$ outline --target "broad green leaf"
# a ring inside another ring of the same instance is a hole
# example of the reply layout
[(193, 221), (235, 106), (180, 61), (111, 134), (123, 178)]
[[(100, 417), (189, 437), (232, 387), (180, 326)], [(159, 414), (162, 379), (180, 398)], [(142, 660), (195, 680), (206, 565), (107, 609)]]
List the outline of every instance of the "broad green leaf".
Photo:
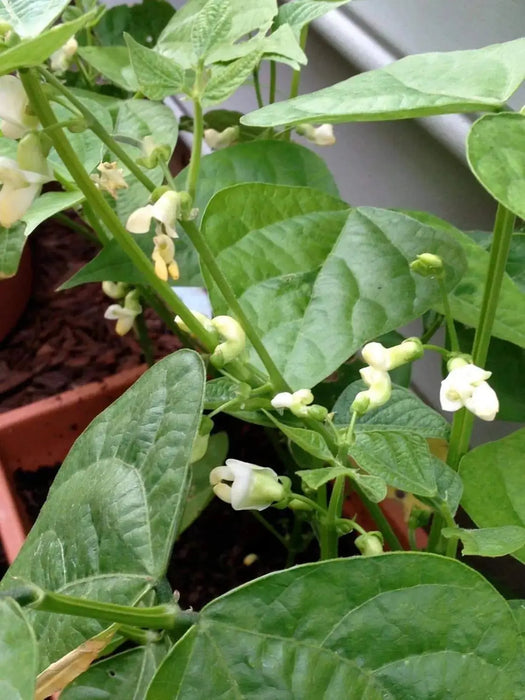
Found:
[[(493, 373), (489, 381), (490, 385), (496, 392), (499, 402), (498, 420), (521, 422), (525, 422), (525, 394), (523, 390), (523, 383), (525, 375), (525, 349), (514, 344), (492, 337), (489, 347), (488, 355), (484, 367)], [(461, 348), (468, 352), (471, 350), (474, 336), (474, 330), (457, 325), (457, 331)]]
[(362, 474), (358, 472), (354, 472), (351, 478), (360, 488), (363, 492), (365, 496), (373, 502), (378, 503), (385, 499), (388, 491), (387, 484), (383, 478), (367, 474)]
[[(173, 59), (184, 68), (193, 68), (197, 63), (197, 55), (194, 50), (192, 37), (195, 25), (201, 22), (200, 12), (206, 5), (209, 0), (189, 0), (175, 15), (165, 28), (160, 37), (156, 47), (158, 51)], [(273, 19), (277, 12), (277, 5), (276, 0), (259, 0), (255, 3), (247, 3), (242, 0), (229, 0), (229, 5), (231, 9), (231, 25), (227, 34), (221, 33), (222, 40), (208, 53), (206, 63), (214, 63), (214, 50), (220, 51), (224, 46), (231, 46), (244, 36), (252, 32), (257, 32), (263, 36), (270, 27)]]
[[(461, 460), (459, 473), (463, 481), (464, 491), (461, 504), (475, 524), (481, 528), (496, 528), (504, 526), (512, 526), (525, 527), (525, 471), (523, 467), (523, 456), (525, 449), (525, 429), (521, 429), (502, 439), (485, 444), (472, 450)], [(511, 555), (525, 564), (525, 545), (516, 551)]]
[(209, 0), (197, 14), (191, 29), (192, 48), (198, 58), (202, 60), (215, 45), (227, 38), (232, 26), (231, 6), (229, 0)]
[[(9, 588), (17, 576), (31, 581), (44, 588), (71, 595), (133, 605), (163, 576), (181, 519), (189, 485), (189, 461), (194, 438), (200, 422), (204, 385), (203, 361), (192, 351), (182, 350), (160, 361), (146, 373), (119, 399), (96, 418), (76, 442), (62, 466), (50, 490), (48, 498), (20, 553), (3, 580), (2, 587)], [(45, 667), (100, 631), (100, 624), (91, 620), (32, 611), (30, 618), (40, 644), (40, 667)]]
[(296, 36), (299, 36), (301, 29), (315, 19), (324, 15), (332, 10), (337, 8), (342, 5), (347, 4), (349, 0), (295, 0), (280, 6), (276, 21), (277, 26), (285, 24), (290, 25)]
[(289, 126), (305, 122), (331, 122), (393, 120), (440, 114), (499, 110), (525, 79), (525, 38), (512, 41), (473, 50), (420, 54), (406, 57), (385, 67), (360, 74), (322, 90), (276, 104), (268, 105), (243, 117), (242, 122), (250, 126), (271, 127), (281, 125)]
[[(81, 161), (86, 171), (90, 174), (104, 158), (106, 147), (98, 137), (89, 128), (82, 132), (70, 132), (65, 128), (64, 132), (70, 144)], [(89, 98), (80, 98), (85, 106), (93, 113), (108, 132), (113, 132), (113, 121), (109, 110)], [(73, 179), (68, 170), (53, 148), (49, 155), (48, 160), (58, 178), (72, 183)], [(58, 121), (70, 120), (73, 116), (70, 110), (59, 104), (53, 104), (53, 110)]]
[(228, 438), (227, 433), (221, 432), (211, 436), (206, 454), (203, 458), (191, 464), (190, 469), (191, 486), (188, 493), (178, 534), (182, 533), (199, 515), (213, 498), (213, 493), (209, 479), (209, 475), (212, 469), (223, 464), (228, 451)]
[(509, 600), (508, 603), (513, 612), (516, 619), (518, 623), (522, 636), (525, 640), (525, 600), (517, 600)]
[(37, 198), (25, 214), (20, 222), (8, 229), (0, 228), (0, 279), (11, 277), (16, 274), (27, 236), (31, 234), (38, 225), (58, 212), (76, 205), (83, 201), (83, 196), (79, 191), (74, 192), (48, 192)]
[[(412, 392), (405, 388), (394, 385), (392, 389), (392, 395), (388, 402), (382, 406), (368, 412), (359, 418), (355, 426), (356, 431), (372, 429), (376, 430), (382, 426), (390, 430), (397, 429), (408, 431), (419, 434), (423, 437), (448, 438), (450, 430), (450, 425), (442, 416), (427, 405)], [(358, 392), (366, 389), (365, 383), (360, 380), (349, 385), (337, 400), (332, 410), (335, 412), (334, 423), (341, 426), (348, 425), (350, 417), (350, 407)]]
[(130, 35), (126, 34), (125, 38), (129, 53), (132, 69), (138, 89), (151, 100), (162, 100), (166, 97), (176, 94), (182, 90), (184, 79), (184, 72), (180, 66), (171, 59), (159, 53), (136, 42)]
[[(344, 203), (315, 190), (258, 184), (245, 184), (225, 189), (217, 193), (209, 203), (203, 218), (203, 231), (219, 265), (283, 375), (294, 390), (314, 385), (328, 376), (365, 342), (404, 324), (423, 313), (439, 297), (438, 282), (412, 274), (409, 264), (421, 251), (431, 251), (444, 258), (450, 287), (457, 283), (463, 267), (462, 251), (445, 232), (428, 227), (403, 214), (386, 210), (365, 208), (348, 211)], [(205, 275), (215, 313), (229, 313), (229, 309), (209, 277)], [(260, 365), (258, 358), (252, 353), (251, 360)]]
[(1, 0), (0, 5), (0, 20), (9, 24), (16, 33), (22, 37), (35, 36), (39, 34), (59, 16), (69, 3), (68, 0)]
[(255, 50), (246, 55), (239, 58), (226, 65), (222, 65), (215, 67), (212, 71), (211, 77), (206, 86), (202, 100), (204, 105), (209, 106), (223, 102), (235, 92), (251, 75), (253, 70), (258, 63), (262, 55), (261, 50)]
[(197, 624), (175, 645), (159, 669), (149, 689), (147, 700), (199, 700), (204, 697), (225, 698), (300, 698), (304, 700), (409, 700), (457, 698), (476, 700), (487, 697), (487, 690), (495, 698), (512, 700), (522, 678), (516, 666), (523, 655), (518, 626), (506, 601), (481, 575), (456, 560), (419, 553), (394, 553), (371, 558), (357, 557), (305, 565), (269, 575), (239, 588), (206, 605)]
[(432, 506), (443, 504), (446, 504), (449, 509), (451, 514), (454, 516), (460, 503), (463, 492), (463, 485), (462, 480), (458, 473), (450, 467), (443, 461), (432, 454), (432, 465), (434, 470), (437, 488), (437, 495), (431, 498), (420, 495), (419, 498), (424, 502)]
[(419, 435), (383, 430), (370, 430), (356, 433), (356, 439), (350, 449), (350, 454), (364, 471), (372, 475), (379, 476), (389, 485), (416, 495), (431, 497), (437, 494), (436, 475), (431, 455), (426, 440)]
[(525, 546), (525, 527), (508, 525), (499, 527), (476, 529), (470, 529), (447, 527), (442, 530), (442, 534), (445, 538), (460, 540), (463, 544), (462, 555), (474, 555), (488, 557), (495, 557), (504, 556), (512, 553)]
[(129, 92), (137, 92), (139, 89), (139, 85), (130, 61), (129, 53), (126, 47), (122, 46), (88, 46), (84, 47), (80, 47), (78, 51), (81, 57), (99, 73), (116, 85)]
[[(418, 219), (422, 224), (439, 227), (446, 231), (462, 249), (467, 261), (467, 268), (458, 285), (454, 287), (449, 297), (452, 313), (456, 320), (471, 327), (477, 327), (479, 319), (484, 287), (488, 269), (489, 255), (468, 235), (463, 233), (444, 220), (424, 212), (408, 212), (412, 216)], [(505, 273), (502, 283), (492, 334), (520, 346), (525, 348), (525, 295)], [(442, 313), (441, 302), (436, 302), (433, 307)]]
[(125, 45), (123, 34), (128, 32), (137, 41), (148, 46), (154, 46), (161, 32), (174, 14), (174, 8), (164, 0), (144, 0), (138, 5), (122, 5), (108, 8), (93, 30), (102, 46), (110, 46)]
[(33, 700), (35, 693), (35, 684), (38, 662), (38, 650), (34, 632), (25, 615), (15, 601), (9, 598), (0, 599), (0, 697), (10, 700)]
[(312, 430), (291, 426), (279, 420), (271, 414), (266, 414), (281, 431), (288, 438), (308, 453), (319, 459), (329, 462), (333, 462), (334, 457), (321, 434)]
[[(34, 38), (27, 38), (12, 47), (0, 52), (0, 75), (12, 72), (17, 69), (37, 66), (45, 62), (53, 53), (64, 45), (68, 39), (90, 22), (94, 17), (94, 13), (90, 12), (75, 20), (57, 25), (39, 35)], [(30, 13), (38, 17), (38, 13), (34, 8), (35, 3), (21, 0), (16, 4), (30, 7)], [(8, 22), (16, 21), (16, 15), (11, 19), (4, 19)], [(8, 0), (4, 0), (2, 4), (5, 10)], [(46, 5), (46, 2), (38, 2), (39, 5)], [(0, 8), (0, 19), (4, 15)]]
[(473, 125), (469, 133), (467, 143), (467, 155), (470, 168), (483, 186), (495, 199), (520, 217), (525, 218), (525, 115), (518, 113), (501, 113), (494, 115), (485, 115)]
[(146, 694), (148, 686), (155, 673), (162, 658), (153, 644), (128, 650), (93, 664), (89, 670), (83, 674), (62, 692), (60, 696), (62, 700), (85, 700), (89, 698), (120, 700), (127, 700), (143, 698)]

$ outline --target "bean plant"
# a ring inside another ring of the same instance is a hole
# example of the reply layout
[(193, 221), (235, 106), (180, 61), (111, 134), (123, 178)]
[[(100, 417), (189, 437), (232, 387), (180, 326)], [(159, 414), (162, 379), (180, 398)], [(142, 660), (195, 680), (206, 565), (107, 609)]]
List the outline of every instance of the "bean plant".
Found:
[[(159, 700), (221, 698), (366, 700), (525, 698), (525, 602), (496, 587), (475, 568), (487, 556), (525, 561), (525, 429), (470, 450), (473, 422), (525, 418), (522, 373), (525, 342), (524, 247), (519, 217), (525, 218), (525, 116), (505, 104), (525, 79), (525, 38), (472, 50), (414, 55), (309, 94), (298, 95), (310, 21), (345, 3), (338, 0), (190, 0), (177, 12), (160, 0), (108, 10), (93, 0), (11, 0), (0, 4), (0, 270), (3, 278), (15, 274), (26, 238), (45, 220), (53, 217), (96, 242), (100, 252), (63, 287), (101, 282), (116, 334), (136, 333), (152, 366), (124, 395), (94, 420), (73, 446), (22, 549), (0, 585), (0, 696), (7, 699), (42, 699), (61, 689), (61, 699), (101, 698)], [(430, 212), (365, 207), (343, 201), (324, 161), (303, 143), (332, 146), (338, 123), (409, 119), (452, 113), (476, 114), (465, 145), (470, 170), (495, 201), (494, 231), (465, 233)], [(283, 553), (283, 569), (251, 581), (193, 611), (165, 576), (178, 537), (215, 497), (255, 515)], [(279, 448), (272, 463), (251, 464), (239, 459), (215, 424), (218, 414), (229, 414), (233, 432), (252, 423)], [(411, 364), (437, 352), (445, 377), (432, 398), (446, 418), (409, 389)], [(154, 364), (144, 316), (151, 307), (186, 347)], [(244, 115), (220, 106), (244, 85), (253, 86), (259, 109)], [(177, 175), (170, 166), (179, 131), (193, 135), (189, 164)], [(181, 287), (206, 287), (212, 310), (210, 316), (186, 305)], [(178, 120), (165, 100), (175, 95), (185, 100), (190, 115)], [(404, 524), (390, 520), (392, 498), (403, 502)], [(397, 330), (419, 318), (419, 331), (406, 339)], [(342, 539), (354, 543), (353, 556), (339, 556)], [(286, 91), (277, 102), (277, 67)]]

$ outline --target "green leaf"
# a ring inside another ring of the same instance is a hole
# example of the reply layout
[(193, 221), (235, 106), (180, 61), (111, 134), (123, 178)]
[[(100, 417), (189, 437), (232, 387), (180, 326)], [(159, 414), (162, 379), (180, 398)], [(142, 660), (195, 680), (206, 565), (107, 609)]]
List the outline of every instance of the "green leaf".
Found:
[(262, 58), (283, 62), (296, 70), (307, 63), (307, 58), (300, 46), (298, 39), (289, 26), (284, 25), (279, 27), (268, 36), (259, 35), (247, 41), (230, 46), (226, 45), (213, 51), (213, 57), (214, 61), (228, 62), (258, 52)]
[[(467, 261), (467, 268), (459, 283), (448, 297), (454, 319), (471, 327), (477, 327), (479, 319), (484, 287), (488, 271), (489, 255), (467, 235), (457, 229), (447, 222), (424, 212), (409, 212), (410, 216), (418, 219), (422, 224), (439, 227), (446, 231), (462, 249)], [(503, 339), (525, 348), (525, 295), (505, 273), (502, 283), (492, 334)], [(442, 305), (438, 302), (433, 305), (437, 311), (443, 312)]]
[(213, 410), (226, 403), (240, 397), (239, 387), (239, 383), (227, 377), (221, 377), (217, 379), (207, 381), (205, 393), (204, 406), (206, 410)]
[[(525, 449), (525, 429), (521, 429), (502, 439), (482, 445), (469, 452), (461, 461), (459, 473), (463, 481), (464, 491), (461, 504), (475, 524), (481, 528), (496, 528), (504, 526), (512, 526), (525, 527), (525, 472), (523, 468), (523, 456)], [(525, 564), (525, 545), (515, 552), (511, 555)]]
[(179, 536), (196, 519), (213, 498), (213, 493), (209, 479), (209, 475), (212, 469), (223, 464), (228, 451), (228, 437), (226, 432), (220, 432), (210, 437), (207, 451), (205, 457), (190, 465), (191, 484), (186, 501), (179, 531)]
[(335, 466), (331, 467), (314, 469), (300, 470), (295, 473), (299, 476), (307, 488), (315, 491), (325, 484), (339, 476), (348, 476), (352, 469), (341, 466)]
[(22, 37), (35, 36), (39, 34), (59, 16), (69, 3), (68, 0), (30, 0), (1, 0), (0, 5), (0, 20), (11, 25), (12, 29)]
[[(60, 24), (31, 39), (24, 39), (12, 47), (0, 52), (0, 75), (12, 72), (16, 69), (37, 66), (43, 63), (57, 50), (65, 44), (67, 40), (89, 23), (94, 17), (94, 13), (90, 12), (75, 20)], [(24, 5), (30, 8), (31, 15), (38, 17), (38, 12), (34, 9), (35, 3), (28, 3), (24, 0), (19, 0), (18, 5)], [(12, 18), (4, 21), (12, 21), (17, 18)], [(39, 2), (38, 4), (46, 5), (46, 2)], [(3, 14), (0, 9), (0, 19)], [(4, 9), (6, 0), (3, 1)]]
[[(450, 425), (442, 416), (427, 405), (411, 391), (405, 388), (394, 385), (392, 389), (392, 395), (388, 402), (382, 406), (368, 412), (359, 418), (355, 426), (356, 431), (371, 429), (375, 430), (381, 427), (404, 430), (419, 434), (423, 437), (448, 438), (450, 431)], [(332, 410), (335, 414), (334, 424), (343, 426), (348, 425), (350, 416), (350, 407), (358, 392), (366, 389), (365, 383), (360, 380), (349, 385), (337, 400)]]
[(525, 79), (525, 38), (512, 41), (473, 50), (420, 54), (406, 57), (385, 67), (360, 74), (322, 90), (276, 104), (268, 105), (242, 118), (244, 124), (262, 127), (289, 126), (305, 122), (331, 122), (393, 120), (440, 114), (499, 110)]
[(37, 673), (38, 653), (36, 641), (33, 630), (19, 606), (10, 598), (0, 599), (0, 618), (2, 622), (0, 626), (0, 696), (8, 700), (33, 700), (35, 693), (35, 682)]
[(145, 697), (148, 686), (155, 673), (162, 658), (153, 644), (128, 650), (97, 662), (78, 678), (61, 693), (62, 700), (84, 700), (88, 698), (111, 698), (111, 700), (126, 700)]
[(504, 556), (512, 553), (521, 548), (525, 545), (525, 527), (521, 527), (509, 525), (505, 526), (492, 528), (472, 529), (457, 528), (451, 527), (444, 528), (441, 532), (445, 538), (450, 539), (461, 540), (463, 544), (462, 555), (474, 555), (488, 557), (495, 557)]
[(175, 645), (159, 669), (149, 689), (147, 700), (199, 700), (205, 697), (244, 698), (287, 698), (345, 700), (422, 700), (457, 697), (472, 700), (487, 697), (487, 689), (494, 698), (513, 698), (521, 677), (516, 667), (522, 653), (517, 623), (507, 603), (481, 575), (456, 560), (419, 553), (397, 553), (373, 557), (355, 557), (299, 566), (263, 577), (225, 595), (204, 607), (197, 624)]
[(431, 497), (437, 494), (436, 474), (429, 449), (426, 440), (418, 435), (384, 430), (371, 430), (356, 433), (356, 439), (349, 452), (363, 470), (368, 473), (380, 477), (389, 485), (416, 495)]
[(276, 418), (270, 413), (266, 412), (266, 414), (281, 431), (288, 438), (308, 453), (319, 459), (329, 462), (333, 462), (334, 457), (324, 439), (320, 433), (308, 429), (290, 426)]
[(83, 196), (79, 191), (74, 192), (48, 192), (37, 198), (25, 214), (20, 222), (8, 229), (0, 228), (0, 279), (11, 277), (16, 274), (27, 237), (31, 234), (38, 225), (58, 212), (76, 205), (83, 201)]
[(129, 51), (123, 46), (105, 46), (101, 47), (93, 46), (87, 46), (78, 48), (78, 52), (82, 59), (90, 65), (98, 72), (116, 85), (129, 92), (137, 92), (139, 89), (139, 85), (133, 69), (130, 62)]
[[(525, 293), (525, 233), (522, 231), (517, 231), (512, 236), (510, 248), (506, 264), (506, 271), (509, 276), (522, 292)], [(466, 234), (485, 250), (489, 251), (492, 241), (492, 232), (480, 231), (468, 231)]]
[(361, 473), (355, 471), (351, 477), (364, 493), (371, 501), (376, 503), (380, 502), (386, 498), (388, 490), (387, 485), (384, 479), (380, 477)]
[(454, 516), (460, 503), (463, 492), (463, 485), (462, 480), (456, 471), (451, 468), (443, 461), (432, 454), (432, 464), (434, 469), (437, 488), (437, 495), (431, 498), (420, 495), (419, 498), (424, 502), (431, 506), (446, 504), (452, 515)]
[(150, 100), (162, 100), (181, 91), (184, 83), (184, 70), (170, 58), (166, 57), (152, 49), (143, 46), (134, 40), (130, 35), (126, 34), (125, 38), (128, 49), (132, 67), (138, 87)]
[[(97, 599), (130, 605), (135, 603), (164, 575), (175, 536), (181, 520), (189, 484), (189, 461), (194, 438), (200, 422), (204, 385), (204, 368), (201, 358), (192, 351), (182, 350), (162, 360), (145, 373), (124, 395), (96, 418), (76, 442), (62, 466), (50, 490), (48, 498), (19, 555), (2, 581), (2, 588), (11, 587), (16, 576), (32, 581), (43, 588), (75, 596)], [(46, 666), (101, 630), (100, 624), (91, 620), (32, 611), (30, 618), (39, 641), (41, 668)]]
[(262, 53), (260, 50), (255, 50), (246, 55), (239, 58), (226, 65), (215, 67), (212, 72), (211, 77), (206, 86), (202, 100), (203, 104), (209, 106), (223, 102), (235, 92), (251, 75), (253, 70), (260, 60)]
[(229, 0), (209, 0), (197, 14), (191, 29), (192, 48), (198, 58), (203, 59), (214, 46), (227, 38), (232, 26), (231, 6)]
[(370, 500), (374, 502), (381, 502), (387, 495), (387, 486), (382, 478), (374, 476), (360, 473), (353, 469), (340, 466), (335, 467), (304, 470), (295, 472), (309, 489), (316, 490), (323, 485), (339, 476), (345, 476), (349, 478), (360, 486)]
[(277, 26), (285, 24), (289, 24), (297, 37), (298, 37), (302, 28), (311, 22), (315, 19), (324, 15), (332, 10), (348, 3), (348, 0), (295, 0), (280, 6), (276, 21)]
[[(245, 184), (221, 190), (209, 203), (203, 218), (203, 231), (220, 267), (277, 365), (293, 389), (311, 387), (329, 375), (365, 342), (408, 322), (428, 309), (439, 295), (437, 282), (411, 273), (409, 264), (421, 251), (431, 251), (444, 258), (449, 286), (454, 286), (462, 272), (463, 260), (461, 249), (442, 231), (424, 226), (406, 215), (386, 210), (368, 208), (354, 209), (348, 214), (344, 203), (309, 188), (296, 188), (258, 184)], [(230, 313), (227, 306), (209, 277), (205, 275), (215, 313)], [(258, 358), (252, 353), (250, 361), (259, 364)]]
[(127, 32), (137, 41), (148, 46), (154, 46), (161, 32), (174, 14), (174, 9), (169, 3), (162, 0), (143, 0), (143, 2), (134, 6), (124, 5), (112, 7), (106, 11), (94, 29), (94, 32), (102, 46), (125, 45), (123, 35)]
[[(184, 68), (193, 68), (197, 63), (198, 57), (194, 50), (193, 35), (195, 25), (201, 22), (200, 12), (207, 4), (209, 0), (189, 0), (175, 15), (165, 28), (160, 37), (156, 47), (159, 52), (171, 58)], [(233, 45), (242, 37), (252, 32), (257, 32), (263, 36), (270, 27), (273, 19), (277, 12), (277, 4), (275, 0), (259, 0), (255, 3), (247, 3), (243, 0), (229, 0), (229, 5), (231, 9), (231, 26), (227, 33), (221, 33), (222, 41), (215, 45), (208, 55), (206, 63), (214, 63), (214, 51)]]
[(469, 133), (467, 143), (467, 157), (471, 169), (480, 182), (495, 199), (520, 217), (525, 218), (525, 115), (518, 113), (502, 113), (494, 115), (485, 115), (473, 125)]

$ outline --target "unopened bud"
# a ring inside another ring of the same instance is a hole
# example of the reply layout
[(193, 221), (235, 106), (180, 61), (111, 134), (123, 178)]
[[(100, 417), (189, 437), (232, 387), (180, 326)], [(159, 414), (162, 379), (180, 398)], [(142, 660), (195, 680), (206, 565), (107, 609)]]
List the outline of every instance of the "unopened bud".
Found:
[(381, 533), (373, 531), (374, 532), (369, 532), (359, 535), (355, 540), (355, 544), (363, 556), (375, 556), (383, 553), (383, 539)]
[(102, 289), (104, 293), (107, 296), (113, 299), (121, 299), (127, 294), (128, 290), (128, 285), (122, 282), (102, 281)]
[(409, 264), (412, 271), (424, 277), (438, 278), (443, 276), (444, 272), (443, 260), (440, 256), (429, 253), (425, 253), (418, 255), (414, 261)]
[(218, 370), (239, 356), (245, 349), (246, 338), (244, 330), (236, 320), (229, 316), (217, 316), (210, 321), (223, 341), (217, 345), (210, 357), (210, 361)]

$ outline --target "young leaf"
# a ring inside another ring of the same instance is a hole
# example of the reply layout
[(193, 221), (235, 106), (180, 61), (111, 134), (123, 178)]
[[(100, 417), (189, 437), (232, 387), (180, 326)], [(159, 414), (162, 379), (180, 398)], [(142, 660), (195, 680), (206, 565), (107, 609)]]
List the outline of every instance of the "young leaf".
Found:
[(474, 555), (488, 557), (496, 557), (508, 555), (514, 552), (525, 546), (525, 527), (509, 525), (500, 527), (476, 529), (470, 529), (447, 527), (441, 531), (443, 536), (448, 539), (453, 539), (460, 540), (463, 544), (462, 555)]
[(228, 62), (242, 57), (252, 53), (259, 52), (262, 58), (286, 63), (296, 70), (307, 63), (307, 58), (291, 28), (287, 24), (279, 27), (268, 36), (258, 35), (247, 41), (232, 45), (225, 45), (213, 51), (213, 62)]
[(472, 126), (467, 140), (467, 156), (471, 169), (483, 186), (495, 199), (520, 217), (525, 219), (525, 114), (508, 112), (494, 115), (485, 115)]
[(38, 651), (34, 632), (25, 615), (17, 604), (10, 598), (0, 599), (0, 618), (2, 622), (0, 626), (0, 693), (3, 698), (17, 700), (34, 700), (38, 660)]
[(343, 475), (347, 477), (358, 484), (370, 500), (374, 502), (381, 502), (387, 495), (387, 486), (383, 479), (375, 476), (359, 473), (357, 470), (340, 466), (327, 468), (313, 469), (299, 471), (295, 472), (310, 489), (316, 490), (325, 483)]
[(384, 479), (380, 477), (353, 471), (351, 478), (360, 488), (364, 493), (364, 495), (374, 503), (378, 503), (385, 499), (388, 491), (387, 484)]
[(327, 462), (333, 462), (334, 457), (323, 437), (317, 432), (303, 428), (295, 427), (288, 425), (277, 419), (271, 413), (265, 413), (272, 421), (291, 441), (295, 443), (305, 451), (317, 458)]
[[(375, 430), (381, 427), (389, 429), (398, 429), (413, 432), (427, 438), (448, 438), (450, 431), (450, 425), (442, 416), (427, 405), (412, 392), (402, 387), (393, 385), (391, 397), (387, 403), (366, 413), (358, 419), (355, 427), (356, 431), (371, 429)], [(335, 414), (334, 423), (341, 426), (348, 425), (350, 416), (350, 407), (358, 392), (366, 389), (365, 383), (360, 380), (349, 385), (337, 400), (332, 410)]]
[(129, 92), (137, 92), (139, 89), (139, 85), (130, 61), (129, 51), (123, 46), (87, 46), (78, 48), (78, 52), (82, 59), (94, 68), (99, 73), (116, 85)]
[[(254, 689), (271, 689), (264, 697), (343, 700), (423, 700), (454, 697), (485, 698), (489, 689), (494, 698), (512, 698), (522, 679), (518, 665), (522, 652), (518, 625), (506, 601), (481, 575), (458, 561), (420, 553), (397, 553), (374, 557), (356, 557), (304, 565), (263, 577), (225, 595), (204, 607), (197, 624), (174, 646), (162, 664), (148, 689), (147, 700), (195, 699), (204, 697), (253, 698)], [(202, 674), (204, 658), (207, 672)]]
[[(94, 12), (90, 12), (75, 20), (57, 25), (39, 35), (34, 38), (24, 39), (17, 44), (0, 52), (0, 75), (12, 72), (17, 69), (37, 66), (45, 62), (53, 53), (64, 45), (69, 38), (94, 19)], [(35, 8), (35, 3), (28, 4), (25, 0), (19, 0), (15, 4), (26, 8), (30, 7), (29, 11), (32, 16), (39, 17)], [(9, 23), (14, 22), (12, 17), (6, 18), (0, 7), (0, 18)], [(47, 5), (47, 2), (40, 2), (37, 4)], [(2, 4), (5, 10), (6, 0)], [(26, 28), (30, 28), (30, 24), (26, 24)], [(25, 27), (21, 27), (23, 33)]]
[[(525, 450), (525, 429), (521, 429), (502, 439), (485, 444), (472, 450), (461, 460), (459, 472), (464, 484), (464, 492), (461, 505), (479, 528), (497, 528), (508, 525), (525, 527), (525, 472), (523, 468), (523, 454)], [(525, 564), (525, 545), (516, 551), (512, 552), (513, 556)]]
[(473, 50), (420, 54), (409, 56), (380, 69), (369, 71), (313, 93), (275, 104), (268, 105), (241, 118), (244, 124), (258, 127), (290, 126), (304, 122), (332, 122), (394, 120), (439, 114), (499, 110), (525, 79), (525, 38), (512, 41)]
[[(154, 365), (119, 399), (96, 418), (76, 442), (62, 466), (52, 486), (47, 500), (20, 553), (1, 583), (2, 589), (11, 587), (16, 576), (29, 580), (44, 588), (79, 597), (87, 597), (131, 605), (137, 602), (164, 574), (183, 511), (189, 485), (189, 462), (194, 438), (200, 422), (204, 389), (204, 368), (201, 358), (191, 350), (181, 350)], [(102, 630), (101, 625), (93, 620), (33, 611), (31, 618), (39, 643), (41, 669), (47, 666)]]
[[(344, 203), (309, 188), (280, 187), (261, 184), (244, 184), (219, 191), (209, 203), (203, 218), (203, 230), (218, 263), (277, 365), (293, 389), (311, 387), (329, 375), (364, 343), (419, 316), (440, 296), (437, 281), (415, 276), (408, 265), (421, 251), (431, 251), (444, 258), (448, 284), (454, 287), (464, 267), (462, 253), (445, 232), (424, 226), (408, 216), (392, 211), (369, 208), (347, 210)], [(209, 276), (205, 275), (215, 313), (230, 313)], [(252, 361), (258, 363), (256, 356), (251, 354)]]
[(198, 58), (203, 59), (214, 46), (222, 41), (227, 39), (232, 26), (231, 6), (229, 0), (209, 0), (197, 14), (193, 23), (191, 30), (191, 37), (193, 50)]
[(23, 222), (19, 222), (8, 229), (0, 226), (0, 280), (13, 277), (17, 273), (20, 261), (26, 241), (25, 228)]
[(275, 25), (280, 26), (287, 23), (290, 26), (298, 38), (302, 28), (311, 22), (315, 19), (324, 15), (332, 10), (348, 3), (348, 0), (294, 0), (280, 6)]
[(437, 494), (436, 476), (427, 442), (420, 435), (381, 430), (370, 430), (356, 433), (356, 439), (350, 450), (350, 454), (365, 472), (380, 477), (389, 485), (413, 494), (432, 497)]
[(152, 49), (143, 46), (134, 40), (130, 35), (126, 33), (125, 38), (128, 49), (132, 67), (136, 77), (136, 81), (140, 89), (149, 99), (159, 101), (181, 91), (184, 83), (184, 71), (176, 62)]
[(22, 37), (33, 37), (39, 34), (59, 16), (69, 3), (68, 0), (32, 0), (30, 4), (25, 0), (1, 0), (0, 5), (0, 20), (9, 24), (16, 33)]
[(246, 81), (259, 61), (262, 55), (261, 50), (256, 50), (224, 66), (214, 66), (211, 77), (206, 86), (203, 98), (203, 104), (212, 105), (220, 103), (224, 101), (229, 97)]
[(331, 467), (315, 469), (300, 470), (295, 473), (299, 476), (304, 484), (311, 490), (316, 490), (325, 484), (339, 476), (348, 476), (350, 472), (355, 471), (342, 466), (335, 466)]

